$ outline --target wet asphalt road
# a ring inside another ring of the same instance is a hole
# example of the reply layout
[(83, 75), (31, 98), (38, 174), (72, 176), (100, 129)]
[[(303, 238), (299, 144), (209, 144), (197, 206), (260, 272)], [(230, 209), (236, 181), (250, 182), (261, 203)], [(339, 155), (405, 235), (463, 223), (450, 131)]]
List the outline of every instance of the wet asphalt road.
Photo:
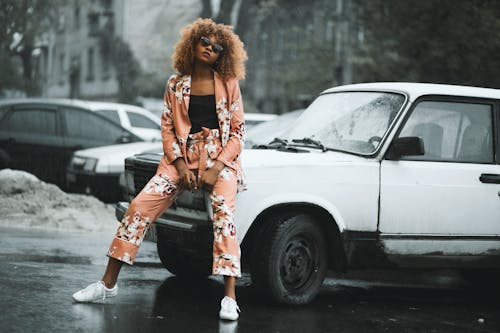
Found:
[(104, 254), (112, 235), (111, 231), (88, 234), (72, 232), (46, 232), (0, 228), (0, 332), (255, 332), (500, 332), (500, 292), (494, 290), (495, 282), (480, 287), (467, 285), (456, 272), (448, 271), (420, 273), (410, 272), (367, 272), (327, 279), (319, 296), (312, 304), (300, 307), (282, 307), (269, 304), (254, 290), (246, 276), (239, 280), (237, 292), (242, 313), (238, 323), (220, 322), (217, 317), (223, 286), (219, 278), (210, 278), (196, 283), (179, 280), (161, 267), (153, 243), (144, 243), (139, 253), (136, 266), (123, 268), (119, 282), (120, 294), (102, 304), (74, 304), (70, 298), (73, 292), (100, 278), (107, 260)]

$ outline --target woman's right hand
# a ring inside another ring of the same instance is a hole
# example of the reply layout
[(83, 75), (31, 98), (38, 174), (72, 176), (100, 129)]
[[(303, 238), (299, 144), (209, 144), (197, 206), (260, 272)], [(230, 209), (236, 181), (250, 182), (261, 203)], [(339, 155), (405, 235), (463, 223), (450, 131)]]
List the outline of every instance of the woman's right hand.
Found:
[(182, 158), (178, 158), (173, 163), (177, 170), (179, 175), (179, 182), (180, 186), (191, 191), (196, 190), (197, 188), (197, 182), (196, 178), (194, 174), (187, 166), (185, 162)]

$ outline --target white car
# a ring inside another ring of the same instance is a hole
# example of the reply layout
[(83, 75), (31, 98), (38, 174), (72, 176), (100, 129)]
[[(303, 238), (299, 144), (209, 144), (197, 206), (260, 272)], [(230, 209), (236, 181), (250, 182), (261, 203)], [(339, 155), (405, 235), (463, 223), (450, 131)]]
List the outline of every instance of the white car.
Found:
[(161, 141), (161, 122), (160, 117), (156, 115), (144, 108), (132, 105), (126, 104), (106, 102), (102, 102), (84, 101), (90, 109), (102, 115), (132, 132), (141, 138), (146, 141)]
[[(302, 304), (311, 301), (318, 291), (328, 269), (339, 271), (368, 268), (500, 268), (500, 90), (460, 86), (411, 83), (371, 83), (336, 87), (325, 91), (314, 101), (281, 138), (263, 149), (245, 149), (241, 157), (248, 188), (237, 196), (235, 219), (238, 238), (241, 244), (243, 269), (249, 271), (253, 282), (275, 301), (288, 304)], [(203, 192), (185, 192), (177, 198), (176, 206), (158, 218), (149, 235), (156, 236), (159, 255), (166, 268), (178, 275), (209, 275), (211, 264), (211, 209)], [(128, 189), (133, 194), (140, 190), (155, 171), (162, 154), (149, 154), (127, 159)], [(129, 203), (118, 203), (117, 217), (122, 216)]]
[(162, 142), (137, 142), (135, 143), (111, 145), (81, 150), (75, 152), (72, 157), (66, 171), (66, 188), (72, 192), (83, 193), (93, 195), (105, 202), (114, 203), (124, 199), (122, 187), (119, 182), (124, 183), (125, 158), (131, 156), (148, 151), (162, 151)]

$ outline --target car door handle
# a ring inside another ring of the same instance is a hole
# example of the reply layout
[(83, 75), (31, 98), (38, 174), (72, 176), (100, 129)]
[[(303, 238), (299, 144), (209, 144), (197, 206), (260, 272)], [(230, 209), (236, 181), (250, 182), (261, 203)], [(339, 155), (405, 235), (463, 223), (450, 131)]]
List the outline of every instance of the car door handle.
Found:
[(489, 183), (500, 184), (500, 174), (481, 174), (481, 177), (480, 175), (479, 180), (483, 183)]
[(81, 150), (83, 147), (83, 145), (77, 145), (73, 146), (70, 146), (70, 150)]

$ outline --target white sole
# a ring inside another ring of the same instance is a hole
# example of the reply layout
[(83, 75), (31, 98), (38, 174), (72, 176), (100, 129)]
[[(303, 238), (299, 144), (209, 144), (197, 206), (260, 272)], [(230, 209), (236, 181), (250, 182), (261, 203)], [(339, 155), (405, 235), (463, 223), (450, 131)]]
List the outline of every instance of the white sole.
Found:
[(238, 314), (234, 315), (223, 313), (219, 313), (219, 315), (220, 319), (225, 320), (235, 321), (236, 320), (240, 317), (239, 316)]

